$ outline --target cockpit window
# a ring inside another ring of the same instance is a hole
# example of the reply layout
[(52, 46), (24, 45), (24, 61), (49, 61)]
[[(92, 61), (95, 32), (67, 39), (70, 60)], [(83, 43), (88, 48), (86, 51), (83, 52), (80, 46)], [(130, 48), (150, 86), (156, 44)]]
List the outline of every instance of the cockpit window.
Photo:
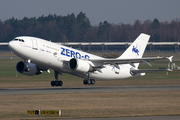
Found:
[(24, 42), (24, 40), (23, 39), (19, 39), (20, 42)]
[(22, 39), (14, 39), (14, 41), (18, 41), (23, 42), (25, 41)]

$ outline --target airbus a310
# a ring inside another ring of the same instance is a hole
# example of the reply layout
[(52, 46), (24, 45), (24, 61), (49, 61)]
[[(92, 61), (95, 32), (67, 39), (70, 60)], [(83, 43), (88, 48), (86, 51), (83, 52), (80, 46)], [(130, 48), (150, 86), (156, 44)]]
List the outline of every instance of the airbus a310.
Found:
[(102, 57), (85, 52), (65, 46), (55, 43), (42, 39), (34, 37), (24, 36), (17, 37), (10, 41), (8, 45), (11, 51), (18, 56), (23, 59), (23, 61), (19, 61), (16, 66), (16, 70), (20, 73), (31, 76), (41, 74), (43, 71), (50, 72), (49, 69), (50, 68), (54, 70), (55, 81), (51, 81), (51, 86), (62, 86), (63, 82), (58, 79), (58, 74), (67, 73), (84, 78), (83, 83), (86, 85), (94, 85), (96, 80), (118, 80), (138, 76), (144, 76), (146, 72), (167, 71), (172, 71), (169, 69), (138, 69), (139, 63), (145, 63), (151, 67), (150, 61), (158, 60), (167, 59), (171, 62), (173, 56), (169, 57), (148, 57), (142, 58), (144, 52), (150, 37), (148, 34), (141, 33), (131, 45), (127, 49), (122, 55), (116, 58), (107, 59)]

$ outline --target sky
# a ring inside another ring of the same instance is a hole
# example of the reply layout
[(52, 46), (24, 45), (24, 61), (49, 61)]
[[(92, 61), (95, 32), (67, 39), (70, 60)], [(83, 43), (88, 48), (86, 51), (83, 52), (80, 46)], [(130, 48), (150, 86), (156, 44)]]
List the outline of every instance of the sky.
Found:
[(110, 23), (118, 24), (122, 23), (127, 24), (134, 24), (135, 21), (138, 20), (142, 21), (149, 20), (153, 21), (156, 17), (159, 21), (170, 21), (177, 18), (180, 18), (180, 0), (0, 0), (0, 21), (4, 21), (13, 17), (18, 19), (22, 19), (24, 17), (38, 17), (43, 16), (41, 15), (47, 16), (50, 14), (54, 14), (64, 16), (74, 13), (76, 15), (77, 15), (81, 12), (85, 13), (86, 15), (89, 19), (91, 23), (91, 25), (99, 25), (100, 22), (104, 22), (105, 20)]

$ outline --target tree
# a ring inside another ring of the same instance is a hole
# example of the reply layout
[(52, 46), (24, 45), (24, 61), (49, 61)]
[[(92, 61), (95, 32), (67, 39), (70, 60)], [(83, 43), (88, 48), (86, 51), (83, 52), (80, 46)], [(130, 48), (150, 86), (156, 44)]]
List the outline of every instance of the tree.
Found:
[(86, 39), (86, 34), (89, 28), (91, 28), (90, 22), (88, 18), (86, 17), (85, 13), (80, 12), (77, 16), (76, 20), (77, 18), (77, 24), (79, 29), (78, 32), (78, 39), (82, 41)]
[(82, 11), (75, 17), (74, 13), (64, 16), (51, 15), (45, 16), (43, 15), (37, 18), (35, 17), (30, 18), (26, 17), (22, 19), (16, 19), (13, 17), (9, 19), (2, 22), (0, 19), (0, 41), (5, 41), (7, 42), (15, 37), (25, 35), (39, 37), (44, 39), (51, 40), (54, 42), (73, 42), (71, 41), (79, 42), (86, 41), (90, 42), (95, 41), (99, 42), (101, 41), (106, 42), (110, 41), (111, 42), (131, 42), (141, 33), (146, 33), (151, 35), (150, 41), (153, 42), (158, 42), (156, 41), (163, 42), (180, 41), (180, 19), (169, 21), (161, 22), (156, 18), (152, 21), (148, 20), (141, 22), (140, 20), (136, 20), (133, 25), (129, 24), (111, 24), (106, 21), (100, 22), (98, 26), (91, 26), (90, 21)]
[(78, 40), (75, 38), (77, 38), (78, 30), (78, 28), (75, 16), (72, 12), (72, 14), (67, 16), (66, 21), (68, 25), (67, 28), (68, 26), (68, 31), (66, 35), (68, 39), (69, 40), (74, 41)]
[(159, 20), (155, 18), (152, 24), (150, 25), (152, 25), (152, 29), (158, 29), (160, 26)]
[(110, 38), (111, 34), (111, 24), (106, 21), (102, 22), (104, 23), (100, 22), (99, 24), (98, 33), (97, 32), (98, 38), (102, 41), (110, 41), (111, 37)]

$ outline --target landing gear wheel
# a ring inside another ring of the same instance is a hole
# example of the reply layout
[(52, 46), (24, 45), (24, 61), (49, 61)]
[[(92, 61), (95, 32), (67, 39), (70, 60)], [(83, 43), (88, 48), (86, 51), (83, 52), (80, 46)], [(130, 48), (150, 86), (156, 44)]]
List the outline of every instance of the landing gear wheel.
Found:
[(55, 86), (55, 81), (51, 81), (51, 86)]
[(84, 85), (87, 85), (87, 80), (85, 78), (83, 81)]
[(63, 85), (63, 82), (62, 81), (58, 81), (58, 85), (61, 86)]
[(88, 79), (87, 82), (88, 85), (91, 85), (91, 79)]
[(55, 81), (55, 86), (59, 86), (59, 81)]
[(91, 79), (91, 84), (94, 85), (95, 84), (95, 80), (93, 79)]

